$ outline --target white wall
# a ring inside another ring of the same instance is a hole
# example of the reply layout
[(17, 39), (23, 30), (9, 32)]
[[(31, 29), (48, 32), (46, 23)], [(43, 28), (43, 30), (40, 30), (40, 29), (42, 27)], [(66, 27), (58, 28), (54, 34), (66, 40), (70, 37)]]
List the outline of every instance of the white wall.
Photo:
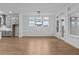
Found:
[[(60, 4), (56, 3), (58, 4), (23, 4), (20, 9), (23, 10), (21, 12), (22, 16), (22, 20), (20, 26), (22, 23), (23, 28), (22, 26), (23, 29), (21, 29), (22, 31), (22, 36), (54, 36), (56, 32), (56, 30), (55, 25), (56, 27), (55, 22), (55, 16), (58, 11), (63, 7), (67, 5), (68, 4)], [(49, 27), (29, 27), (29, 23), (28, 25), (29, 21), (28, 17), (32, 15), (30, 14), (37, 14), (36, 10), (37, 11), (40, 10), (41, 11), (40, 15), (42, 12), (42, 16), (49, 16)]]
[[(47, 3), (46, 4), (42, 3), (38, 3), (40, 4), (36, 3), (37, 4), (33, 3), (35, 4), (31, 3), (27, 4), (26, 3), (20, 4), (22, 3), (16, 4), (18, 3), (11, 4), (13, 3), (8, 4), (6, 3), (2, 3), (4, 4), (0, 4), (0, 10), (7, 14), (8, 13), (10, 12), (8, 11), (12, 11), (14, 13), (19, 13), (19, 37), (26, 36), (54, 36), (55, 32), (56, 32), (55, 29), (55, 17), (54, 17), (57, 12), (62, 8), (68, 4), (64, 3), (65, 4), (61, 3), (63, 4), (57, 3), (49, 3), (51, 4)], [(46, 15), (50, 16), (49, 17), (49, 23), (50, 23), (48, 28), (46, 28), (40, 27), (42, 28), (33, 27), (33, 28), (28, 26), (28, 23), (29, 19), (28, 18), (29, 14), (36, 14), (36, 10), (37, 12), (38, 10), (42, 11), (40, 12), (43, 13), (43, 16)]]
[[(69, 16), (71, 16), (72, 14), (75, 14), (77, 12), (77, 15), (76, 16), (78, 16), (79, 14), (78, 12), (79, 12), (79, 8), (78, 8), (79, 7), (79, 4), (71, 4), (66, 7), (63, 10), (60, 11), (60, 13), (57, 16), (60, 16), (61, 13), (63, 12), (64, 14), (62, 16), (66, 16), (64, 18), (65, 19), (65, 23), (64, 26), (65, 26), (65, 30), (64, 30), (64, 38), (63, 39), (66, 42), (70, 44), (75, 47), (74, 47), (79, 48), (79, 36), (73, 35), (73, 34), (70, 34), (70, 28), (69, 28), (70, 23), (69, 23)], [(63, 11), (61, 12), (61, 11)], [(58, 35), (59, 35), (59, 34)]]
[(49, 18), (49, 26), (47, 27), (35, 27), (37, 26), (33, 27), (30, 27), (29, 24), (29, 17), (33, 15), (23, 15), (23, 36), (54, 36), (55, 32), (54, 34), (55, 30), (55, 20), (53, 15), (40, 15), (43, 16), (48, 16)]
[[(65, 41), (69, 43), (77, 48), (79, 48), (79, 36), (74, 35), (72, 34), (68, 34), (68, 36), (66, 37), (68, 37)], [(73, 4), (70, 6), (68, 7), (72, 10), (68, 11), (68, 14), (72, 16), (72, 15), (77, 16), (79, 16), (79, 8), (78, 9), (79, 5), (79, 4)], [(74, 15), (76, 12), (78, 15)]]

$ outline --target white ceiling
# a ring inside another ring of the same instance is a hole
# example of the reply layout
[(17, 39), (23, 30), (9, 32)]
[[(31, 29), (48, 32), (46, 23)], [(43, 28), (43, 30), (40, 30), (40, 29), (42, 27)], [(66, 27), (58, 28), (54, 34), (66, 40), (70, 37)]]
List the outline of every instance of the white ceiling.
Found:
[(41, 12), (39, 13), (46, 14), (55, 14), (59, 11), (64, 7), (69, 4), (65, 3), (7, 3), (9, 4), (5, 3), (0, 3), (0, 10), (6, 13), (9, 13), (7, 12), (11, 11), (15, 13), (19, 13), (28, 14), (32, 14), (37, 13), (35, 12), (39, 10)]

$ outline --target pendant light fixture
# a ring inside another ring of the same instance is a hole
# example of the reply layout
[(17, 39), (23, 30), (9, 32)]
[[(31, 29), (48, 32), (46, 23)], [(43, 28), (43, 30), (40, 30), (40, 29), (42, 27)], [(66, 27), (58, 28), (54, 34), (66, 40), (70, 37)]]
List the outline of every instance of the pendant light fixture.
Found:
[(37, 15), (35, 23), (37, 26), (42, 26), (43, 22), (42, 23), (42, 19), (40, 15), (40, 11), (37, 11)]

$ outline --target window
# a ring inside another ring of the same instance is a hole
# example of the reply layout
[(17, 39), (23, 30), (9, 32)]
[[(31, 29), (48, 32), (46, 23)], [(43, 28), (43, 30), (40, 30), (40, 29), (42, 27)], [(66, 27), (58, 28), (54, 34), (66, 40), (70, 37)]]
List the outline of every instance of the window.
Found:
[(34, 26), (35, 24), (36, 23), (32, 20), (29, 21), (29, 26)]
[(49, 23), (48, 20), (44, 20), (43, 22), (43, 26), (46, 27), (48, 27)]
[(42, 18), (48, 20), (50, 18), (46, 17), (44, 17)]
[(77, 17), (71, 17), (70, 20), (70, 34), (74, 35), (78, 35), (79, 37), (79, 18)]
[(33, 17), (29, 17), (29, 26), (41, 26), (48, 27), (49, 23), (49, 17), (44, 17), (32, 16)]

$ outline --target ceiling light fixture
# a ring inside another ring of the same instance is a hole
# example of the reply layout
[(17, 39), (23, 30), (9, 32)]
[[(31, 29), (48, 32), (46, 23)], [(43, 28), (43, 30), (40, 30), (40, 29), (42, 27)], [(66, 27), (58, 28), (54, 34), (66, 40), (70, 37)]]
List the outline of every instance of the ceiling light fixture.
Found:
[(10, 15), (12, 12), (13, 11), (9, 11)]
[(0, 13), (3, 14), (3, 11), (0, 10)]
[(40, 14), (40, 11), (37, 11), (38, 14)]

